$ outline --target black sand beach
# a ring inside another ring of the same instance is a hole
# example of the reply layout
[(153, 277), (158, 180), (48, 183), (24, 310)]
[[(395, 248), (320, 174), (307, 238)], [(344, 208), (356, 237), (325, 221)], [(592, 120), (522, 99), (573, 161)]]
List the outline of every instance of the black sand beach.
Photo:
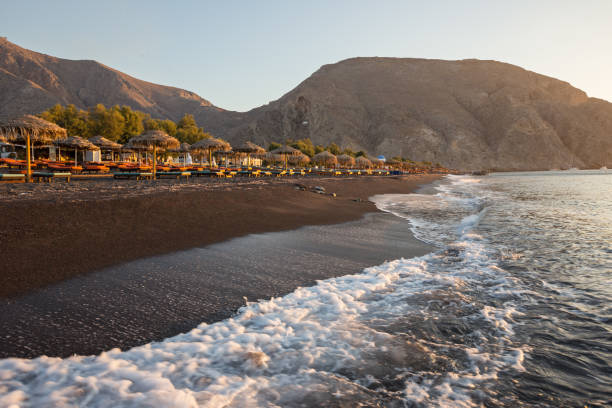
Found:
[(356, 273), (366, 267), (376, 265), (388, 260), (418, 256), (431, 251), (431, 247), (418, 241), (412, 236), (407, 222), (386, 213), (369, 213), (360, 220), (337, 225), (304, 227), (293, 231), (256, 234), (209, 246), (135, 261), (65, 281), (16, 299), (0, 301), (0, 358), (19, 357), (87, 355), (118, 347), (123, 349), (172, 336), (196, 327), (201, 322), (213, 322), (229, 317), (248, 300), (253, 301), (289, 293), (299, 286), (313, 285), (316, 280)]

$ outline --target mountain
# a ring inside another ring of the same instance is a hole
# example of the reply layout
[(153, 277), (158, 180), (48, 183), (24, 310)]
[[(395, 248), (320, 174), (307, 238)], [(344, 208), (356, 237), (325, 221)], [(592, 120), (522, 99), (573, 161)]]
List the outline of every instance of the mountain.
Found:
[(247, 112), (234, 112), (221, 109), (192, 92), (139, 80), (94, 61), (75, 61), (58, 58), (26, 50), (0, 37), (0, 116), (13, 116), (24, 113), (38, 113), (56, 104), (72, 104), (85, 109), (98, 103), (128, 105), (158, 118), (177, 120), (186, 113), (194, 114), (198, 124), (214, 135), (234, 143), (247, 139), (263, 145), (270, 142), (309, 137), (316, 144), (336, 143), (341, 146), (388, 156), (400, 155), (416, 160), (438, 162), (453, 168), (519, 170), (612, 166), (612, 103), (590, 97), (567, 83), (502, 62), (475, 60), (448, 61), (440, 60), (384, 58), (355, 58), (324, 66), (295, 88), (274, 102)]
[(224, 131), (230, 141), (249, 139), (259, 143), (308, 137), (316, 144), (336, 143), (353, 149), (391, 156), (400, 155), (417, 160), (426, 160), (461, 169), (485, 169), (526, 170), (577, 167), (598, 167), (612, 164), (612, 103), (588, 97), (584, 92), (556, 79), (537, 74), (509, 64), (493, 61), (471, 60), (454, 61), (386, 58), (354, 58), (334, 64), (324, 66), (294, 89), (278, 100), (244, 114), (242, 125), (225, 127)]
[(35, 52), (20, 47), (1, 37), (0, 43), (0, 115), (13, 116), (24, 113), (38, 113), (56, 104), (72, 104), (83, 109), (102, 103), (107, 106), (118, 105), (127, 105), (150, 114), (156, 118), (180, 119), (186, 112), (198, 111), (202, 109), (221, 110), (191, 91), (154, 84), (134, 78), (95, 61), (85, 60), (76, 61), (58, 58)]

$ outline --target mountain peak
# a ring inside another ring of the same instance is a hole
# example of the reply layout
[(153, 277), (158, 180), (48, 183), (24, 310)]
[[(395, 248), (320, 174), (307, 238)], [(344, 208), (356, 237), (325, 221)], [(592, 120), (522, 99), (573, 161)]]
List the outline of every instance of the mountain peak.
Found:
[(0, 42), (0, 89), (5, 90), (0, 96), (4, 114), (15, 115), (26, 113), (38, 113), (56, 104), (72, 104), (84, 110), (99, 103), (109, 106), (117, 104), (126, 105), (150, 114), (154, 117), (178, 120), (184, 113), (193, 111), (201, 107), (212, 107), (211, 103), (192, 92), (177, 88), (159, 85), (137, 79), (94, 60), (70, 60), (55, 57), (25, 49), (9, 41), (5, 36)]

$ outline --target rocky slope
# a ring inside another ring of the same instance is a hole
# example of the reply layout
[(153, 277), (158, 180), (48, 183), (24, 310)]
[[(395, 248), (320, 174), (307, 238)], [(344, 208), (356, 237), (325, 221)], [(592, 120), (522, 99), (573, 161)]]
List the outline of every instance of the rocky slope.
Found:
[(396, 155), (435, 162), (459, 169), (493, 169), (516, 170), (612, 166), (612, 104), (589, 96), (567, 83), (508, 64), (492, 61), (469, 60), (455, 61), (383, 58), (356, 58), (324, 66), (293, 90), (270, 104), (242, 113), (223, 110), (191, 92), (141, 81), (93, 61), (74, 61), (56, 58), (21, 48), (0, 38), (0, 116), (12, 116), (23, 113), (37, 113), (57, 103), (87, 108), (98, 103), (126, 105), (150, 113), (153, 117), (177, 120), (185, 113), (191, 113), (206, 130), (233, 143), (247, 139), (262, 144), (285, 139), (311, 138), (315, 144), (335, 143), (356, 150), (365, 150), (372, 154)]
[(454, 61), (382, 58), (356, 58), (325, 66), (279, 100), (244, 114), (245, 124), (227, 130), (230, 140), (249, 138), (259, 143), (286, 138), (310, 137), (316, 144), (334, 142), (340, 145), (389, 156), (401, 154), (416, 160), (426, 160), (461, 169), (492, 169), (517, 170), (577, 167), (598, 167), (612, 164), (612, 103), (588, 97), (585, 93), (564, 82), (528, 71), (513, 65), (491, 61), (470, 60)]
[(208, 101), (189, 91), (142, 81), (108, 67), (95, 61), (83, 60), (77, 61), (58, 58), (35, 52), (20, 47), (0, 37), (0, 113), (4, 116), (12, 116), (23, 113), (38, 113), (57, 103), (64, 104), (73, 104), (82, 109), (101, 103), (107, 106), (118, 105), (127, 105), (150, 114), (154, 117), (178, 120), (184, 113), (197, 111), (202, 109), (219, 110)]

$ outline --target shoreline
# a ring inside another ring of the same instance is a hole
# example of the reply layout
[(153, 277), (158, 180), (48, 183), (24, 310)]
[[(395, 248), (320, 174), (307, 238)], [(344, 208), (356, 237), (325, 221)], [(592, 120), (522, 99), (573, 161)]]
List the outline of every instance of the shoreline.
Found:
[[(300, 226), (289, 230), (253, 233), (209, 245), (141, 258), (76, 276), (17, 297), (0, 299), (0, 330), (4, 335), (0, 337), (0, 358), (34, 358), (39, 356), (66, 357), (74, 354), (92, 355), (115, 348), (126, 349), (171, 337), (189, 331), (202, 323), (210, 324), (231, 317), (246, 302), (286, 295), (301, 286), (310, 286), (321, 280), (360, 272), (367, 267), (378, 265), (390, 260), (420, 256), (436, 249), (414, 238), (409, 223), (391, 214), (378, 211), (372, 202), (354, 201), (347, 193), (374, 195), (374, 190), (383, 189), (390, 193), (408, 188), (413, 192), (433, 180), (396, 180), (371, 185), (358, 183), (343, 188), (328, 180), (327, 187), (336, 187), (338, 197), (334, 198), (283, 187), (293, 197), (306, 201), (304, 194), (313, 195), (317, 204), (321, 199), (332, 216), (342, 211), (345, 218), (358, 217), (337, 224), (338, 217), (322, 219), (326, 224)], [(313, 180), (315, 185), (323, 185), (326, 180)]]
[[(292, 230), (309, 225), (332, 225), (357, 220), (367, 213), (378, 211), (373, 203), (367, 200), (371, 195), (389, 193), (409, 193), (442, 177), (438, 175), (415, 175), (398, 177), (328, 178), (296, 178), (289, 180), (201, 183), (156, 182), (152, 183), (95, 182), (45, 185), (3, 186), (5, 191), (0, 191), (1, 235), (0, 248), (5, 266), (0, 287), (0, 298), (14, 298), (62, 281), (98, 270), (140, 259), (208, 245), (251, 234)], [(309, 187), (324, 186), (327, 192), (336, 192), (336, 197), (296, 189), (296, 183)]]

